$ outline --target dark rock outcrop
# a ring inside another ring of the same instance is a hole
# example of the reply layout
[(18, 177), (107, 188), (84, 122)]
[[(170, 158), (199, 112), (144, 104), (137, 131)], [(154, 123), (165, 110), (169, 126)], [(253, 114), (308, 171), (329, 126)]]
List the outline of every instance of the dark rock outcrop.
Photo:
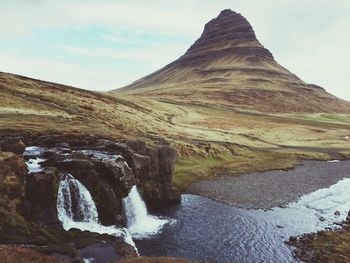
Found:
[(17, 138), (10, 138), (1, 142), (0, 147), (3, 152), (12, 152), (16, 154), (23, 154), (23, 153), (25, 150), (26, 146), (21, 139)]
[(0, 152), (0, 243), (9, 244), (34, 245), (37, 251), (42, 253), (60, 255), (61, 258), (76, 262), (82, 262), (82, 254), (84, 249), (89, 250), (90, 247), (99, 245), (110, 248), (115, 258), (136, 257), (137, 253), (134, 247), (125, 242), (124, 238), (98, 234), (74, 229), (67, 231), (57, 224), (56, 203), (59, 178), (57, 170), (51, 168), (41, 172), (29, 174), (23, 157), (9, 153)]
[(44, 166), (49, 167), (55, 167), (61, 172), (69, 173), (75, 178), (79, 180), (89, 191), (93, 198), (96, 204), (101, 222), (103, 225), (125, 224), (125, 222), (115, 222), (119, 215), (123, 215), (123, 206), (122, 199), (127, 196), (135, 182), (133, 171), (122, 158), (110, 158), (102, 159), (94, 158), (80, 152), (74, 152), (62, 155), (56, 154), (43, 163)]
[(25, 187), (25, 209), (24, 213), (26, 218), (31, 221), (43, 226), (51, 226), (56, 227), (61, 225), (58, 219), (57, 214), (57, 210), (56, 206), (58, 189), (60, 178), (57, 169), (49, 169), (38, 173), (28, 174)]
[(179, 203), (181, 202), (181, 194), (176, 188), (172, 187), (172, 176), (176, 159), (176, 150), (168, 144), (163, 142), (153, 147), (140, 147), (140, 144), (133, 142), (127, 142), (130, 146), (136, 150), (141, 150), (146, 155), (134, 154), (133, 157), (135, 167), (134, 169), (138, 187), (141, 191), (143, 197), (149, 208), (154, 209)]
[(9, 153), (0, 152), (0, 210), (4, 210), (8, 212), (13, 213), (21, 212), (24, 199), (25, 195), (24, 187), (26, 178), (27, 170), (25, 163), (23, 158), (13, 154)]

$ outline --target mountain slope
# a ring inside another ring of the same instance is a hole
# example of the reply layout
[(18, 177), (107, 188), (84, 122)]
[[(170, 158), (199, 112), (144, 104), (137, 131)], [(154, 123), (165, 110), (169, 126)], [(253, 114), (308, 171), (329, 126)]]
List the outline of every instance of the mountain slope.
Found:
[(315, 85), (309, 85), (277, 63), (271, 53), (259, 43), (255, 35), (253, 28), (243, 16), (230, 10), (223, 10), (218, 17), (207, 23), (201, 36), (188, 50), (183, 56), (159, 70), (125, 87), (114, 91), (146, 96), (162, 100), (177, 102), (186, 102), (198, 104), (211, 105), (247, 111), (273, 112), (350, 112), (350, 103), (340, 99), (328, 93), (322, 88)]

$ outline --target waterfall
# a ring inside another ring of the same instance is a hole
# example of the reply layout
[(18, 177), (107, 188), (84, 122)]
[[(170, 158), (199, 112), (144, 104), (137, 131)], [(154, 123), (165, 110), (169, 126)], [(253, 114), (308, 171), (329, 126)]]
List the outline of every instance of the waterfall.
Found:
[(126, 242), (134, 247), (137, 252), (136, 247), (128, 230), (124, 228), (118, 228), (115, 226), (104, 226), (99, 224), (97, 208), (94, 201), (86, 187), (83, 185), (70, 174), (63, 174), (59, 186), (57, 198), (57, 207), (58, 217), (62, 224), (63, 228), (67, 231), (72, 228), (76, 228), (85, 231), (95, 232), (101, 234), (107, 234), (119, 237), (123, 237)]
[(146, 238), (151, 235), (158, 233), (161, 228), (162, 228), (164, 224), (168, 223), (168, 220), (164, 219), (160, 219), (154, 216), (148, 214), (146, 206), (139, 193), (136, 186), (133, 186), (128, 196), (123, 200), (126, 213), (128, 229), (132, 236), (136, 238)]
[(76, 222), (94, 224), (98, 223), (98, 215), (96, 206), (88, 190), (78, 180), (74, 179), (72, 175), (68, 174), (67, 175), (63, 175), (63, 179), (60, 183), (58, 193), (58, 199), (57, 203), (58, 215), (59, 219), (62, 223), (64, 228), (67, 229), (72, 228), (71, 223)]

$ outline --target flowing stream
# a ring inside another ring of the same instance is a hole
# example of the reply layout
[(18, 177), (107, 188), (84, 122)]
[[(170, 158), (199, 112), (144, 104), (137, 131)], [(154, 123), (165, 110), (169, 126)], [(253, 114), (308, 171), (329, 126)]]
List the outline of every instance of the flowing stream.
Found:
[[(318, 190), (302, 197), (299, 201), (290, 203), (287, 208), (275, 208), (271, 210), (249, 210), (230, 206), (202, 197), (194, 195), (183, 195), (182, 204), (165, 212), (163, 215), (177, 219), (174, 225), (166, 225), (161, 233), (157, 236), (147, 240), (136, 240), (136, 244), (142, 256), (169, 256), (186, 258), (195, 260), (212, 261), (219, 263), (223, 262), (252, 263), (274, 262), (278, 263), (291, 262), (298, 262), (292, 255), (291, 248), (283, 242), (291, 236), (337, 227), (334, 222), (344, 220), (350, 207), (350, 179), (343, 179), (331, 187)], [(340, 215), (336, 216), (335, 211), (340, 211)]]

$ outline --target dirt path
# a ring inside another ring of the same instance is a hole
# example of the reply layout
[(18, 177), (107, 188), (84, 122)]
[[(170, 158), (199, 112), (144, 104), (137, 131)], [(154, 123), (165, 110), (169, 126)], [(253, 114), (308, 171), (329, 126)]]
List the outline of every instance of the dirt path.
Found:
[(290, 202), (297, 200), (301, 196), (319, 189), (328, 187), (334, 184), (338, 181), (344, 178), (350, 178), (350, 161), (332, 162), (306, 161), (301, 165), (297, 166), (296, 169), (288, 171), (270, 171), (266, 172), (249, 174), (236, 177), (224, 176), (212, 181), (204, 181), (193, 183), (189, 188), (189, 192), (195, 194), (202, 195), (227, 204), (247, 208), (260, 209), (267, 209), (279, 206), (283, 206)]

